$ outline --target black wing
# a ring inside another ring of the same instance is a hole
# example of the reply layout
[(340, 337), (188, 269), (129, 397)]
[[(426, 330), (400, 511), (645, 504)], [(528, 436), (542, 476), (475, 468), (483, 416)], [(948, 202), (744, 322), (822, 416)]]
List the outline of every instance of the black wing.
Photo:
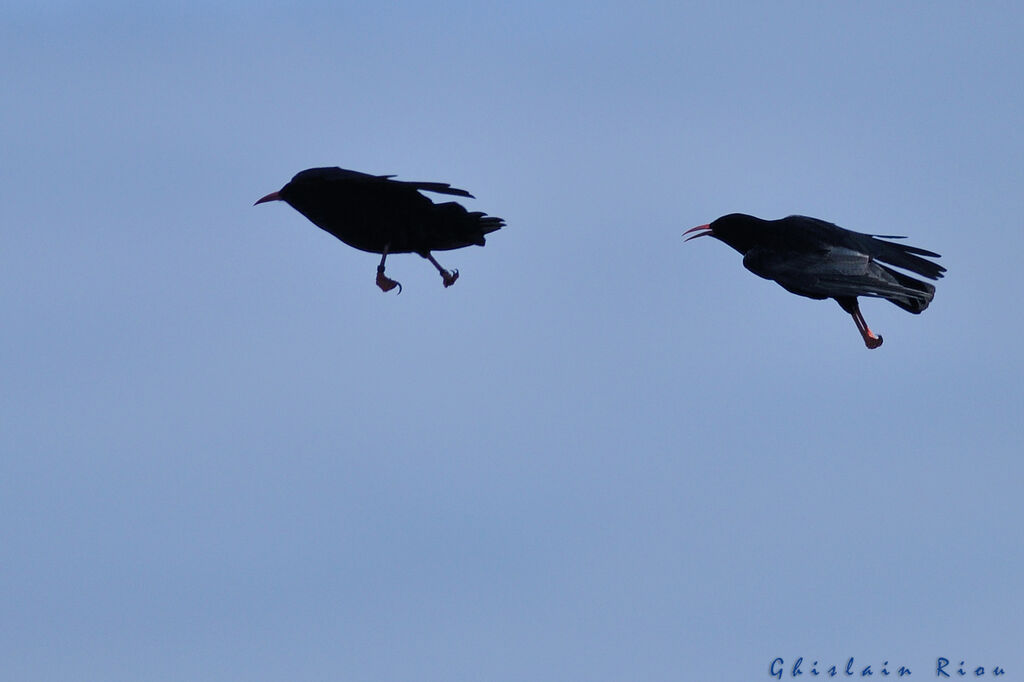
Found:
[(443, 194), (474, 198), (468, 191), (452, 187), (447, 183), (408, 181), (394, 180), (395, 175), (374, 175), (337, 167), (325, 167), (303, 170), (293, 178), (293, 182), (297, 181), (310, 180), (339, 181), (356, 185), (363, 183), (385, 187), (404, 188), (434, 192)]
[(884, 241), (882, 239), (902, 239), (906, 237), (891, 235), (874, 235), (852, 231), (823, 220), (804, 216), (790, 216), (786, 220), (793, 224), (797, 224), (823, 242), (860, 251), (879, 261), (904, 269), (933, 280), (941, 278), (947, 269), (922, 257), (939, 258), (939, 254), (916, 247)]
[(874, 262), (871, 256), (860, 251), (839, 246), (832, 246), (815, 253), (783, 252), (760, 247), (749, 250), (743, 260), (744, 266), (752, 272), (764, 278), (773, 280), (792, 293), (816, 299), (867, 296), (884, 298), (913, 313), (919, 313), (927, 307), (934, 295), (934, 287)]
[[(422, 182), (410, 181), (390, 181), (407, 187), (418, 190), (470, 198), (476, 198), (471, 194), (465, 190), (452, 187), (447, 183)], [(394, 176), (384, 176), (389, 178)]]

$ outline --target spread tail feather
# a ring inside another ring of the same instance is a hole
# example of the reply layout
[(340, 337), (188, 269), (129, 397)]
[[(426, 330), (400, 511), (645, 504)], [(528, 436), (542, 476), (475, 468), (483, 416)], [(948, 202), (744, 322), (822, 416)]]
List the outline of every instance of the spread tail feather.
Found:
[(908, 276), (884, 266), (879, 265), (887, 274), (893, 277), (895, 281), (904, 291), (898, 294), (892, 293), (882, 294), (886, 299), (901, 308), (915, 314), (919, 314), (927, 308), (934, 296), (935, 286)]
[(500, 218), (492, 216), (488, 216), (482, 213), (475, 213), (474, 215), (478, 217), (478, 224), (481, 230), (482, 234), (487, 234), (499, 230), (505, 225), (505, 221)]
[(432, 250), (448, 250), (471, 245), (485, 245), (484, 235), (500, 229), (506, 223), (500, 218), (486, 215), (482, 212), (470, 212), (456, 202), (448, 202), (432, 206), (431, 229), (435, 237), (436, 244)]

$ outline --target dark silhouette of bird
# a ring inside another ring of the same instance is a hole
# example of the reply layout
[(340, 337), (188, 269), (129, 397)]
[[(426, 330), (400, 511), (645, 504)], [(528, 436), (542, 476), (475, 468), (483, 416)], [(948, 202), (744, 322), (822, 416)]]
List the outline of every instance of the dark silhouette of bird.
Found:
[(384, 275), (387, 255), (397, 253), (416, 253), (430, 261), (440, 273), (444, 286), (449, 287), (459, 278), (458, 270), (448, 271), (439, 264), (430, 252), (485, 244), (485, 235), (501, 228), (505, 224), (502, 219), (479, 212), (470, 212), (456, 202), (434, 203), (420, 191), (473, 198), (470, 193), (444, 183), (397, 181), (393, 175), (373, 175), (334, 167), (309, 169), (299, 172), (284, 187), (261, 198), (253, 205), (282, 199), (321, 228), (354, 248), (382, 255), (377, 271), (376, 283), (385, 292), (402, 285)]
[(884, 298), (910, 313), (918, 314), (927, 308), (934, 296), (935, 286), (896, 271), (882, 263), (897, 267), (933, 280), (942, 278), (945, 268), (923, 257), (939, 258), (938, 254), (922, 249), (882, 240), (906, 238), (892, 235), (869, 235), (848, 230), (823, 220), (797, 215), (771, 221), (743, 214), (730, 214), (686, 231), (683, 235), (697, 232), (685, 241), (703, 236), (711, 236), (727, 244), (743, 255), (743, 265), (756, 275), (776, 282), (792, 293), (814, 299), (834, 298), (843, 310), (851, 315), (867, 347), (871, 350), (882, 345), (883, 339), (869, 328), (860, 311), (857, 297), (864, 296)]

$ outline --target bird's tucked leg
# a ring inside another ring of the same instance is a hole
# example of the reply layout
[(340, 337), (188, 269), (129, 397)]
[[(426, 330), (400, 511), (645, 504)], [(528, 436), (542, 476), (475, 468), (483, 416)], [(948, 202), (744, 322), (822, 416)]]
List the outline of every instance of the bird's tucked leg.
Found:
[(866, 346), (869, 349), (874, 349), (880, 347), (883, 342), (882, 336), (875, 334), (868, 326), (859, 308), (858, 304), (851, 314), (858, 329), (862, 336)]
[(459, 276), (458, 270), (451, 272), (443, 268), (431, 254), (428, 252), (423, 256), (426, 258), (436, 267), (442, 277), (443, 283), (446, 288), (455, 283)]
[(401, 285), (400, 283), (385, 276), (385, 261), (388, 254), (388, 246), (385, 246), (380, 263), (377, 268), (376, 284), (382, 291), (387, 292), (393, 289), (397, 286), (399, 295), (401, 292)]

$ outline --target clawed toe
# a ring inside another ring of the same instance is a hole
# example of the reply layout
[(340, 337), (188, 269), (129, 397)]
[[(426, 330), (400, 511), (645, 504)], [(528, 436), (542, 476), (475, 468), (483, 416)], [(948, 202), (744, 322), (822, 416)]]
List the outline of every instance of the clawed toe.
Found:
[(459, 276), (459, 270), (452, 272), (446, 270), (442, 270), (441, 274), (444, 286), (445, 288), (449, 287), (455, 283)]
[(397, 287), (399, 295), (401, 292), (402, 288), (400, 283), (385, 276), (381, 270), (378, 270), (376, 281), (377, 286), (384, 292), (388, 292)]

